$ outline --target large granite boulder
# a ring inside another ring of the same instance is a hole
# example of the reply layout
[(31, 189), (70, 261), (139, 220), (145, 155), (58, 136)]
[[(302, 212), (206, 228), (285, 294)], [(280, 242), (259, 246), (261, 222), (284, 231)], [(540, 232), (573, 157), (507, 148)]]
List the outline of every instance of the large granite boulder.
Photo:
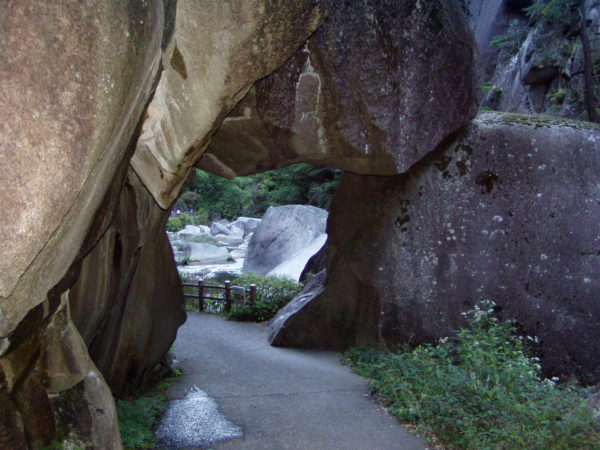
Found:
[(241, 229), (244, 231), (244, 235), (247, 235), (251, 233), (255, 232), (262, 220), (258, 218), (242, 217), (238, 217), (231, 225)]
[(74, 321), (89, 349), (90, 356), (103, 374), (115, 394), (124, 395), (141, 388), (163, 375), (168, 369), (163, 358), (175, 339), (177, 329), (185, 320), (183, 291), (175, 263), (171, 245), (165, 233), (165, 224), (169, 214), (159, 207), (130, 168), (119, 196), (112, 222), (100, 240), (82, 262), (80, 272), (74, 285), (70, 288), (68, 296)]
[[(292, 335), (294, 339), (293, 344), (296, 346), (303, 346), (304, 341), (311, 344), (308, 346), (313, 346), (311, 336), (312, 328), (304, 326), (304, 307), (324, 292), (327, 277), (325, 270), (322, 270), (307, 281), (301, 292), (283, 307), (269, 323), (269, 333), (268, 338), (270, 343), (275, 346), (289, 346), (290, 342), (286, 340), (288, 336)], [(295, 323), (296, 319), (299, 319), (300, 327)], [(288, 327), (292, 332), (287, 332)]]
[[(163, 31), (163, 6), (160, 0), (85, 3), (59, 0), (51, 2), (0, 2), (0, 92), (0, 146), (2, 154), (0, 217), (0, 347), (1, 448), (43, 447), (51, 444), (59, 431), (80, 440), (80, 445), (98, 448), (119, 448), (119, 435), (114, 414), (114, 404), (104, 380), (89, 358), (60, 294), (69, 286), (61, 282), (86, 243), (90, 227), (123, 160), (129, 156), (128, 146), (151, 92), (160, 62)], [(47, 363), (56, 356), (51, 368)]]
[[(244, 262), (243, 271), (261, 274), (266, 274), (294, 255), (308, 246), (317, 238), (325, 234), (327, 218), (327, 211), (315, 207), (303, 205), (287, 205), (276, 207), (270, 207), (265, 214), (261, 223), (251, 239), (248, 247), (247, 256)], [(320, 246), (313, 252), (319, 251)]]
[(400, 0), (378, 0), (356, 1), (331, 0), (328, 18), (307, 43), (274, 73), (259, 81), (223, 123), (213, 138), (209, 148), (200, 161), (200, 168), (228, 177), (266, 170), (300, 161), (324, 164), (357, 173), (386, 175), (402, 173), (438, 145), (445, 137), (468, 123), (476, 113), (479, 93), (475, 72), (475, 44), (458, 2)]
[(191, 252), (189, 257), (188, 264), (194, 265), (197, 264), (205, 264), (224, 263), (228, 261), (230, 257), (229, 253), (225, 247), (206, 243), (190, 243)]
[(174, 35), (163, 55), (164, 67), (156, 93), (147, 110), (147, 116), (131, 164), (160, 206), (167, 208), (175, 201), (188, 175), (208, 145), (212, 136), (223, 120), (256, 81), (276, 69), (300, 46), (322, 21), (325, 11), (324, 0), (249, 0), (240, 2), (177, 0)]
[(306, 246), (284, 260), (284, 261), (268, 272), (268, 275), (275, 276), (283, 276), (288, 277), (296, 281), (300, 281), (301, 276), (309, 260), (322, 249), (326, 242), (327, 238), (327, 234), (322, 234), (316, 238)]
[(347, 174), (334, 200), (329, 221), (329, 248), (328, 281), (326, 291), (295, 314), (294, 325), (283, 327), (278, 341), (293, 345), (342, 348), (360, 341), (385, 344), (433, 342), (463, 325), (461, 313), (483, 299), (494, 300), (502, 317), (516, 320), (522, 332), (539, 337), (543, 366), (547, 373), (564, 374), (574, 373), (596, 379), (600, 376), (600, 306), (597, 295), (600, 290), (600, 192), (600, 127), (590, 124), (531, 116), (485, 113), (453, 142), (446, 144), (401, 177), (366, 177)]

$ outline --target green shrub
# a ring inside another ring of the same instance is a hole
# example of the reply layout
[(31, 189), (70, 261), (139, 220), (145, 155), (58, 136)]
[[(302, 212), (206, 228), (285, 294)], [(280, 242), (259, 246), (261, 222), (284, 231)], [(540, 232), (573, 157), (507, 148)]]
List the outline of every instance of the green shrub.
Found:
[(184, 226), (181, 217), (175, 216), (170, 216), (167, 221), (166, 230), (172, 232), (176, 232), (184, 228)]
[(182, 230), (187, 225), (196, 225), (200, 224), (206, 214), (204, 211), (202, 215), (197, 215), (191, 216), (186, 213), (182, 213), (178, 216), (170, 216), (167, 221), (166, 230), (172, 232), (176, 232)]
[(437, 345), (423, 345), (414, 349), (385, 354), (359, 348), (350, 349), (342, 359), (358, 373), (369, 378), (391, 413), (402, 420), (417, 424), (420, 430), (436, 433), (450, 448), (471, 449), (600, 449), (599, 423), (593, 419), (593, 409), (579, 396), (577, 387), (556, 384), (557, 379), (541, 379), (538, 358), (525, 356), (524, 340), (516, 335), (514, 327), (510, 323), (498, 321), (493, 315), (492, 302), (483, 302), (465, 315), (469, 326), (457, 332), (454, 340), (443, 340)]
[(276, 313), (280, 309), (299, 293), (302, 288), (301, 284), (288, 277), (258, 275), (253, 273), (249, 273), (240, 276), (232, 281), (233, 285), (240, 286), (248, 288), (250, 284), (257, 284), (256, 298), (254, 303), (250, 305), (233, 304), (230, 312), (226, 313), (227, 317), (234, 320), (247, 321), (257, 321), (259, 322), (271, 319)]

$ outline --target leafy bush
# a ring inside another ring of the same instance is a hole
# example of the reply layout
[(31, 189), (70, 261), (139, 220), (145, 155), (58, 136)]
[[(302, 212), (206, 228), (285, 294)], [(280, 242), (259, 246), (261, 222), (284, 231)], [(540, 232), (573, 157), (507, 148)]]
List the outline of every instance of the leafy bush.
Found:
[(248, 321), (263, 321), (271, 319), (276, 313), (280, 309), (298, 294), (302, 288), (301, 284), (287, 277), (258, 275), (253, 273), (247, 273), (235, 279), (232, 284), (248, 288), (250, 284), (257, 284), (256, 298), (254, 303), (250, 305), (234, 304), (230, 312), (225, 315), (232, 320)]
[(166, 227), (167, 231), (176, 232), (182, 230), (187, 225), (199, 225), (201, 217), (199, 216), (191, 216), (186, 213), (182, 213), (178, 216), (171, 216), (168, 218)]
[(170, 216), (167, 221), (166, 230), (172, 232), (176, 232), (184, 228), (184, 226), (181, 218), (177, 216)]
[(405, 421), (417, 424), (421, 431), (435, 432), (450, 448), (472, 449), (511, 448), (544, 449), (600, 449), (600, 427), (593, 417), (593, 409), (579, 396), (577, 387), (556, 384), (557, 379), (541, 379), (538, 358), (525, 356), (523, 340), (515, 335), (515, 329), (510, 323), (498, 321), (493, 315), (493, 303), (483, 302), (466, 315), (468, 327), (458, 331), (454, 340), (443, 340), (437, 345), (423, 345), (415, 349), (385, 354), (359, 348), (351, 349), (344, 354), (343, 361), (360, 374), (369, 378), (392, 414)]

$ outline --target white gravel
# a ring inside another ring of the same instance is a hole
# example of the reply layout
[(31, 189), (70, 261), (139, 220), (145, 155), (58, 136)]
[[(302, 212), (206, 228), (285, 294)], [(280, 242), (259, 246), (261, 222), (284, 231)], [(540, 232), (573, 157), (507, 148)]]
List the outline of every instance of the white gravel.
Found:
[(242, 437), (243, 433), (241, 428), (228, 420), (224, 415), (219, 412), (217, 403), (199, 388), (195, 387), (182, 399), (171, 401), (167, 410), (163, 415), (156, 429), (156, 435), (160, 444), (161, 448), (177, 449), (195, 447), (209, 447), (220, 441)]

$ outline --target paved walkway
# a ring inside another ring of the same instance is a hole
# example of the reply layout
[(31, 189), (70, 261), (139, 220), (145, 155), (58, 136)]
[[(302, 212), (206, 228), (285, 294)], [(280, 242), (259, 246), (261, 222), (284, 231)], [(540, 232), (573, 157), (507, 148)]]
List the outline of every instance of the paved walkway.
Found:
[(266, 327), (257, 324), (233, 322), (216, 315), (191, 312), (184, 327), (180, 328), (174, 352), (184, 371), (167, 392), (171, 400), (183, 398), (196, 388), (216, 401), (219, 412), (241, 429), (243, 437), (206, 446), (221, 449), (312, 449), (327, 450), (362, 449), (366, 450), (389, 449), (425, 449), (423, 441), (409, 433), (371, 400), (366, 381), (339, 364), (339, 354), (330, 352), (275, 348), (269, 345), (266, 338)]

